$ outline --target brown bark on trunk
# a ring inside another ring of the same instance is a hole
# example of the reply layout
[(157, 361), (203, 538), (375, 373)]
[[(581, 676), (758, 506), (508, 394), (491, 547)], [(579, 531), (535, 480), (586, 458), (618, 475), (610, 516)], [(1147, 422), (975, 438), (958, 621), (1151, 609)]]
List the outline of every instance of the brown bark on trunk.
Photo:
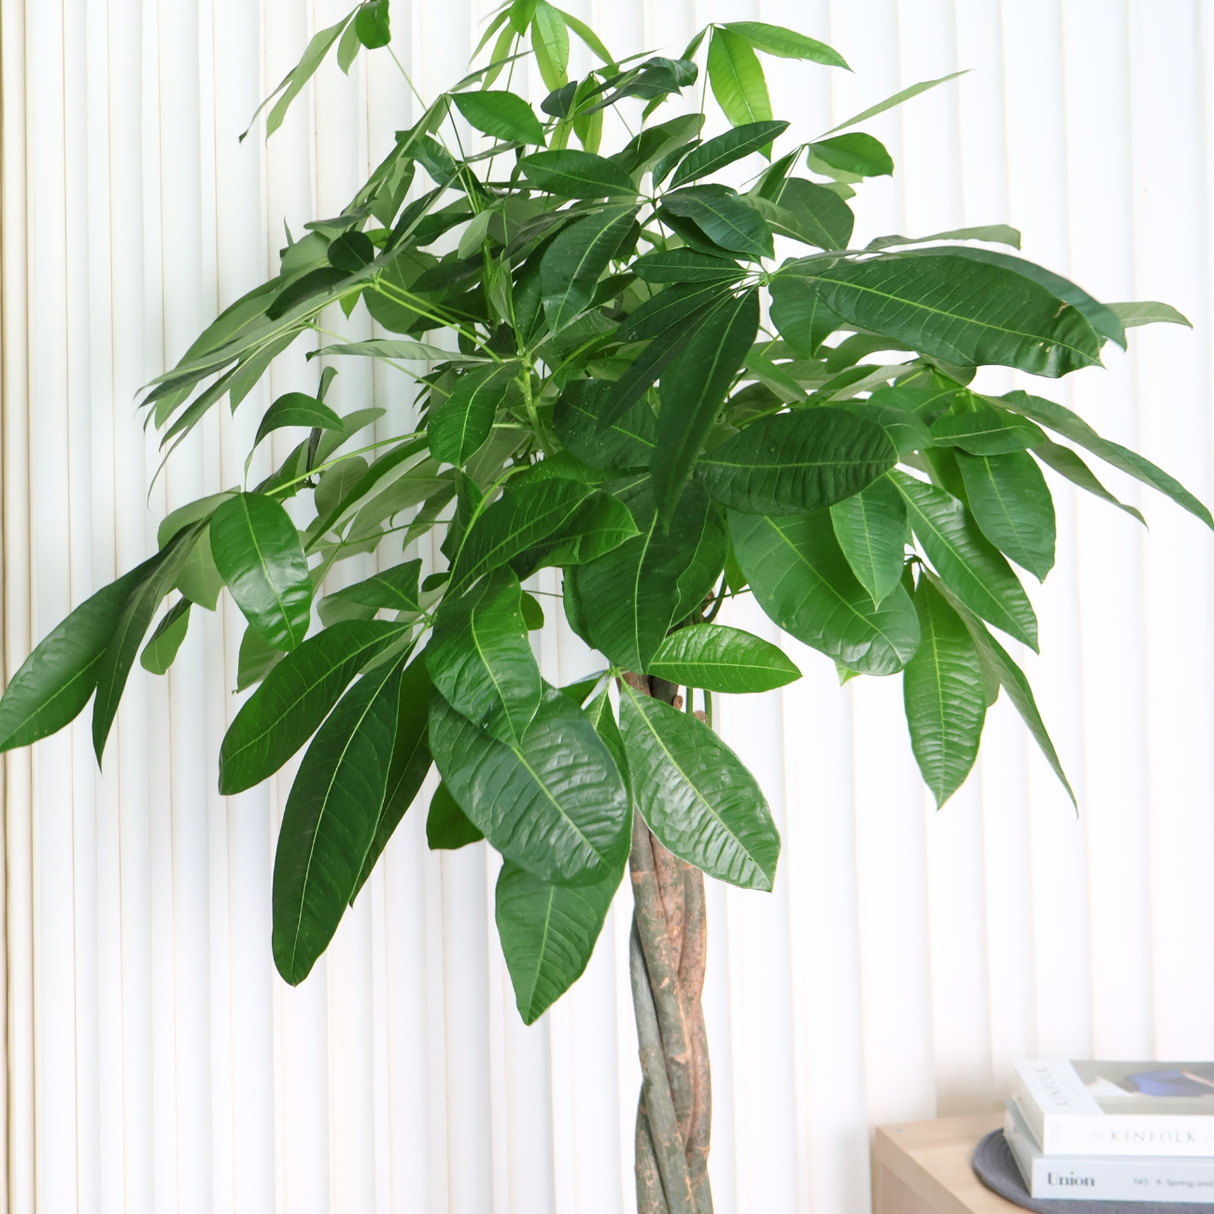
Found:
[[(711, 1118), (711, 1080), (704, 1020), (701, 1004), (706, 954), (706, 925), (703, 874), (667, 851), (635, 814), (630, 864), (635, 909), (630, 944), (630, 969), (643, 1081), (637, 1116), (636, 1147), (638, 1214), (711, 1214), (712, 1204), (707, 1171)], [(628, 674), (624, 677), (633, 688), (673, 704), (677, 688), (662, 680)]]

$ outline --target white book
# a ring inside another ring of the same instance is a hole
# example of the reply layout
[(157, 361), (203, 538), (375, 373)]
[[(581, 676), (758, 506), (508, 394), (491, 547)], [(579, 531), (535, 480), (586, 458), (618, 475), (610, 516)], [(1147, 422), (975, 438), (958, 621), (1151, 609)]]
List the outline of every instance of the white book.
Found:
[(1137, 1062), (1031, 1061), (1017, 1064), (1015, 1096), (1026, 1123), (1044, 1155), (1088, 1156), (1109, 1155), (1190, 1157), (1214, 1157), (1214, 1063), (1174, 1062)]
[(1035, 1142), (1014, 1101), (1008, 1101), (1004, 1132), (1017, 1166), (1032, 1197), (1038, 1199), (1105, 1201), (1142, 1201), (1176, 1203), (1214, 1203), (1214, 1159), (1117, 1156), (1045, 1156)]

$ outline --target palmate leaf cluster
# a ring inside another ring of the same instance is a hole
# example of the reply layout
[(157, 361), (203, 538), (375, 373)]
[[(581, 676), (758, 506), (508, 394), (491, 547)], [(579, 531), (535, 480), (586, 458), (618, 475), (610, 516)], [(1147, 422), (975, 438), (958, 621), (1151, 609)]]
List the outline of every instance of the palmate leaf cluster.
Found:
[[(254, 787), (306, 747), (284, 811), (273, 884), (273, 957), (289, 983), (306, 977), (435, 763), (443, 780), (430, 804), (426, 835), (435, 849), (486, 839), (503, 857), (496, 914), (521, 1013), (530, 1022), (581, 974), (626, 864), (634, 812), (672, 852), (724, 881), (770, 890), (780, 842), (759, 785), (705, 721), (639, 689), (638, 675), (701, 697), (776, 689), (800, 673), (778, 646), (714, 621), (726, 598), (750, 593), (780, 630), (832, 658), (843, 676), (901, 674), (913, 752), (939, 804), (960, 786), (974, 762), (987, 708), (1005, 690), (1063, 782), (1065, 778), (1026, 679), (995, 633), (1037, 649), (1037, 622), (1022, 576), (1044, 579), (1055, 561), (1055, 513), (1042, 465), (1122, 509), (1086, 462), (1091, 456), (1145, 482), (1211, 524), (1210, 513), (1167, 474), (1052, 401), (1020, 391), (994, 398), (972, 387), (977, 367), (996, 364), (1052, 378), (1098, 363), (1105, 342), (1126, 345), (1126, 325), (1183, 318), (1163, 304), (1105, 304), (1016, 254), (1018, 235), (1006, 226), (851, 246), (853, 186), (895, 168), (886, 148), (854, 125), (938, 82), (918, 84), (811, 142), (789, 146), (788, 123), (772, 117), (760, 55), (847, 68), (835, 50), (794, 32), (750, 21), (708, 27), (677, 59), (653, 55), (617, 62), (591, 29), (543, 0), (516, 0), (493, 18), (481, 46), (490, 60), (425, 109), (341, 215), (315, 222), (282, 250), (280, 274), (227, 308), (144, 400), (169, 452), (224, 398), (236, 410), (268, 368), (333, 305), (367, 309), (383, 336), (352, 344), (328, 339), (317, 394), (286, 393), (265, 410), (254, 446), (281, 428), (299, 440), (268, 478), (193, 503), (163, 521), (159, 553), (85, 602), (36, 648), (0, 701), (0, 746), (23, 746), (62, 728), (94, 697), (93, 736), (99, 761), (135, 657), (156, 674), (169, 669), (196, 607), (211, 611), (225, 586), (249, 622), (240, 653), (239, 688), (254, 687), (221, 744), (220, 791)], [(384, 411), (368, 407), (340, 417), (325, 398), (343, 359), (381, 359), (418, 383), (418, 429), (374, 442), (358, 438)], [(602, 675), (562, 689), (545, 681), (529, 640), (545, 613), (521, 583), (543, 567), (560, 568), (567, 621), (604, 659)], [(320, 34), (271, 99), (270, 131), (332, 47), (342, 67), (390, 38), (388, 0), (372, 0)], [(702, 74), (731, 129), (707, 139), (703, 112), (669, 114)], [(327, 596), (324, 577), (337, 561), (378, 550), (382, 572)], [(438, 526), (447, 568), (424, 579), (408, 547)], [(537, 109), (508, 86), (528, 54), (550, 90)], [(587, 44), (600, 65), (582, 79), (568, 79), (570, 34)], [(635, 136), (604, 148), (605, 113), (625, 112)], [(469, 128), (492, 142), (469, 154)]]

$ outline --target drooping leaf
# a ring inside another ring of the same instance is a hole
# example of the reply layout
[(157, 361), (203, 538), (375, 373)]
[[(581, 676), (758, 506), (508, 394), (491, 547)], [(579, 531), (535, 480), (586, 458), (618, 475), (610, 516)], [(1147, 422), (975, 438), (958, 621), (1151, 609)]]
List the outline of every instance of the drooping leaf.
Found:
[(602, 403), (598, 424), (600, 432), (605, 432), (609, 427), (629, 413), (646, 394), (648, 390), (666, 371), (683, 350), (703, 319), (701, 314), (693, 313), (661, 337), (652, 340), (639, 352), (625, 372), (611, 386)]
[(1055, 557), (1056, 523), (1052, 497), (1039, 467), (1029, 454), (1023, 451), (991, 456), (972, 455), (960, 450), (956, 455), (971, 512), (983, 533), (1005, 555), (1042, 581), (1053, 566)]
[(906, 590), (899, 584), (875, 608), (868, 592), (855, 577), (834, 535), (828, 511), (796, 516), (774, 517), (730, 512), (729, 523), (734, 552), (760, 606), (779, 627), (801, 641), (827, 654), (844, 667), (861, 673), (880, 675), (896, 673), (913, 655), (919, 643), (918, 621)]
[(484, 839), (484, 833), (470, 821), (456, 802), (445, 783), (440, 783), (431, 799), (426, 824), (427, 844), (431, 850), (457, 850)]
[(899, 470), (888, 474), (907, 504), (909, 521), (937, 573), (960, 601), (994, 625), (1037, 651), (1037, 621), (1031, 605), (1018, 579), (998, 550), (987, 540), (961, 502), (946, 491), (918, 480)]
[(670, 183), (670, 188), (675, 189), (689, 182), (708, 175), (752, 153), (769, 146), (772, 141), (790, 125), (785, 121), (762, 121), (734, 127), (731, 131), (707, 140), (692, 151), (680, 164)]
[(531, 107), (526, 101), (512, 93), (504, 91), (453, 92), (450, 99), (473, 127), (496, 138), (527, 144), (544, 144), (543, 128)]
[(771, 231), (825, 250), (844, 249), (850, 240), (854, 226), (854, 214), (846, 202), (830, 189), (800, 178), (790, 178), (771, 199), (759, 194), (746, 194), (742, 200), (760, 214)]
[(435, 459), (460, 467), (482, 446), (489, 436), (498, 409), (504, 401), (508, 387), (517, 372), (517, 363), (507, 363), (466, 372), (458, 378), (450, 397), (437, 408), (430, 420), (428, 428), (430, 449)]
[(520, 584), (512, 571), (507, 568), (497, 570), (459, 597), (445, 596), (436, 618), (433, 635), (425, 653), (430, 679), (446, 701), (457, 711), (498, 740), (517, 746), (542, 701), (543, 686), (522, 613)]
[(914, 753), (922, 775), (940, 808), (962, 784), (971, 770), (977, 754), (987, 706), (980, 657), (965, 622), (934, 587), (930, 579), (922, 577), (913, 598), (920, 622), (922, 642), (903, 672), (904, 705)]
[(521, 159), (519, 165), (527, 179), (538, 189), (568, 198), (598, 198), (622, 196), (636, 197), (638, 191), (631, 177), (614, 161), (588, 152), (571, 149), (561, 149), (535, 153)]
[(373, 840), (385, 792), (389, 760), (396, 729), (401, 669), (398, 663), (386, 663), (354, 685), (316, 735), (301, 764), (285, 807), (276, 850), (272, 895), (273, 922), (272, 947), (277, 970), (288, 983), (298, 986), (328, 945), (356, 890), (364, 859)]
[(1058, 299), (1036, 283), (1003, 267), (949, 257), (907, 256), (864, 262), (838, 262), (829, 267), (815, 267), (802, 275), (829, 308), (854, 325), (893, 337), (913, 348), (958, 365), (1004, 365), (1054, 378), (1099, 361), (1099, 337), (1077, 308), (1063, 307)]
[(841, 170), (857, 178), (893, 175), (894, 163), (886, 148), (877, 139), (863, 132), (851, 132), (843, 135), (809, 144), (810, 155), (830, 168)]
[(244, 704), (229, 727), (221, 745), (219, 763), (219, 792), (227, 796), (253, 787), (282, 767), (316, 730), (358, 672), (391, 645), (409, 634), (407, 626), (377, 621), (349, 620), (334, 624), (309, 639), (271, 668), (258, 690)]
[(787, 684), (800, 677), (800, 669), (776, 646), (743, 630), (712, 624), (699, 624), (675, 630), (665, 639), (650, 663), (648, 672), (676, 684), (723, 693), (742, 693), (767, 691)]
[(662, 207), (665, 212), (691, 220), (713, 241), (721, 248), (755, 259), (774, 256), (774, 246), (770, 229), (760, 214), (730, 188), (722, 185), (708, 184), (688, 187), (663, 196)]
[(576, 380), (567, 385), (556, 405), (553, 423), (557, 436), (567, 450), (594, 467), (607, 468), (627, 468), (648, 467), (656, 442), (656, 417), (646, 401), (638, 401), (620, 418), (600, 433), (597, 425), (604, 404), (613, 389), (611, 384), (601, 380)]
[(726, 22), (724, 28), (743, 38), (759, 51), (779, 57), (808, 60), (828, 66), (835, 66), (851, 70), (841, 55), (831, 47), (826, 44), (789, 29), (756, 21)]
[(759, 514), (790, 514), (830, 506), (857, 493), (898, 462), (894, 445), (881, 425), (843, 410), (823, 407), (773, 415), (755, 422), (699, 459), (695, 475), (715, 499), (735, 510)]
[(846, 129), (897, 106), (918, 95), (965, 73), (967, 69), (932, 80), (922, 81), (902, 90), (883, 101), (855, 115), (825, 132), (824, 137)]
[(266, 678), (273, 668), (281, 662), (286, 655), (282, 651), (269, 646), (253, 628), (246, 627), (242, 636), (238, 652), (236, 692), (243, 692)]
[(759, 321), (758, 288), (753, 288), (738, 298), (732, 297), (712, 311), (693, 333), (683, 350), (662, 375), (662, 406), (658, 421), (656, 447), (652, 467), (655, 495), (663, 525), (670, 514), (729, 388), (755, 338)]
[(211, 550), (215, 564), (250, 625), (273, 647), (290, 652), (302, 642), (310, 625), (312, 588), (308, 567), (294, 523), (276, 500), (257, 493), (243, 493), (221, 504), (210, 523)]
[(418, 601), (418, 582), (421, 566), (419, 558), (392, 567), (365, 580), (336, 592), (332, 597), (347, 600), (369, 608), (416, 612), (421, 610)]
[(277, 398), (263, 416), (253, 446), (257, 446), (266, 435), (276, 430), (290, 426), (341, 430), (342, 422), (338, 415), (314, 397), (298, 392), (290, 392)]
[(773, 886), (781, 842), (765, 798), (751, 773), (711, 729), (691, 716), (625, 685), (621, 693), (621, 731), (637, 806), (652, 831), (668, 850), (710, 875), (743, 888), (770, 890)]
[(600, 277), (631, 227), (637, 210), (636, 206), (610, 206), (564, 228), (547, 248), (540, 265), (544, 312), (550, 330), (555, 334), (571, 323), (590, 303)]
[(1138, 301), (1134, 302), (1111, 303), (1104, 306), (1114, 312), (1125, 328), (1160, 322), (1180, 324), (1192, 328), (1191, 322), (1181, 313), (1169, 304), (1150, 301)]
[(165, 615), (145, 647), (140, 657), (141, 666), (151, 673), (159, 675), (165, 674), (174, 661), (188, 630), (191, 602), (183, 596)]
[(1122, 502), (1106, 489), (1082, 459), (1069, 448), (1048, 440), (1044, 440), (1033, 447), (1033, 455), (1077, 486), (1124, 511), (1145, 526), (1145, 518), (1136, 508)]
[(496, 884), (495, 915), (503, 952), (516, 994), (516, 1004), (524, 1023), (530, 1025), (572, 986), (586, 969), (624, 869), (608, 873), (601, 881), (581, 887), (559, 886), (534, 876), (522, 867), (508, 861), (503, 864)]
[(707, 57), (707, 69), (713, 94), (726, 117), (734, 127), (772, 119), (772, 111), (764, 74), (749, 39), (725, 27), (714, 27)]
[(435, 694), (430, 705), (430, 746), (440, 773), (461, 809), (503, 856), (519, 864), (536, 876), (561, 883), (582, 885), (596, 882), (621, 866), (629, 848), (630, 808), (627, 791), (613, 759), (584, 713), (566, 697), (549, 687), (537, 713), (517, 745), (507, 746), (480, 730)]
[(877, 606), (899, 585), (903, 573), (907, 532), (907, 515), (905, 505), (897, 489), (882, 476), (860, 492), (830, 507), (831, 521), (835, 535), (853, 573)]
[(952, 446), (974, 455), (1001, 455), (1021, 451), (1046, 439), (1043, 432), (1036, 426), (1013, 414), (986, 406), (963, 413), (946, 413), (931, 424), (931, 440), (936, 446)]

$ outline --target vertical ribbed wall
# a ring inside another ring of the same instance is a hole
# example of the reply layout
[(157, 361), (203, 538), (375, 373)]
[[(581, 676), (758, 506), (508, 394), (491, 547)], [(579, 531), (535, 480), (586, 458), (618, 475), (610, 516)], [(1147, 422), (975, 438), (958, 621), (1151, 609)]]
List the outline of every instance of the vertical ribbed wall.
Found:
[[(86, 714), (68, 732), (5, 758), (9, 1122), (7, 1208), (15, 1214), (209, 1213), (618, 1214), (632, 1206), (631, 1133), (639, 1078), (626, 978), (627, 902), (616, 905), (584, 980), (534, 1028), (519, 1022), (491, 918), (495, 860), (480, 846), (438, 856), (426, 851), (423, 812), (410, 812), (326, 957), (298, 990), (274, 974), (268, 941), (272, 847), (290, 775), (232, 799), (215, 793), (215, 754), (232, 714), (240, 618), (230, 603), (196, 618), (167, 679), (135, 670), (98, 776)], [(806, 677), (782, 693), (723, 705), (720, 729), (761, 778), (786, 840), (774, 895), (711, 889), (707, 1010), (716, 1100), (712, 1169), (720, 1214), (857, 1214), (867, 1208), (870, 1125), (995, 1106), (1018, 1056), (1208, 1057), (1214, 1054), (1214, 786), (1211, 538), (1194, 519), (1109, 472), (1106, 483), (1146, 511), (1152, 531), (1058, 483), (1059, 567), (1034, 597), (1042, 618), (1043, 657), (1022, 654), (1082, 806), (1078, 818), (1004, 699), (991, 712), (979, 768), (942, 814), (931, 809), (909, 753), (897, 679), (838, 684), (831, 662), (790, 642)], [(160, 456), (132, 406), (137, 387), (177, 359), (204, 322), (275, 268), (285, 229), (337, 211), (419, 108), (391, 57), (361, 58), (346, 78), (328, 64), (269, 143), (236, 140), (262, 95), (293, 65), (311, 33), (345, 15), (344, 0), (0, 0), (4, 659), (8, 673), (69, 609), (151, 552), (165, 510), (236, 483), (261, 409), (278, 393), (315, 382), (296, 347), (237, 413), (216, 409), (146, 495)], [(678, 49), (705, 20), (755, 18), (792, 25), (839, 47), (856, 74), (767, 60), (774, 106), (806, 138), (906, 84), (966, 67), (973, 73), (869, 124), (893, 151), (899, 173), (862, 189), (856, 239), (1004, 221), (1023, 229), (1025, 254), (1077, 279), (1102, 299), (1161, 298), (1181, 307), (1196, 327), (1134, 330), (1129, 353), (1043, 390), (1174, 472), (1199, 496), (1211, 495), (1210, 100), (1214, 5), (1136, 0), (582, 0), (572, 6), (619, 52)], [(473, 5), (393, 2), (394, 50), (427, 100), (461, 73), (482, 23)], [(330, 400), (343, 411), (375, 402), (399, 425), (410, 417), (411, 390), (392, 370), (344, 361)], [(564, 682), (591, 668), (585, 648), (554, 622), (539, 642), (547, 677)], [(362, 310), (324, 323), (361, 338), (373, 330)], [(773, 627), (743, 601), (731, 619), (768, 636)], [(999, 391), (1018, 377), (983, 372)]]

